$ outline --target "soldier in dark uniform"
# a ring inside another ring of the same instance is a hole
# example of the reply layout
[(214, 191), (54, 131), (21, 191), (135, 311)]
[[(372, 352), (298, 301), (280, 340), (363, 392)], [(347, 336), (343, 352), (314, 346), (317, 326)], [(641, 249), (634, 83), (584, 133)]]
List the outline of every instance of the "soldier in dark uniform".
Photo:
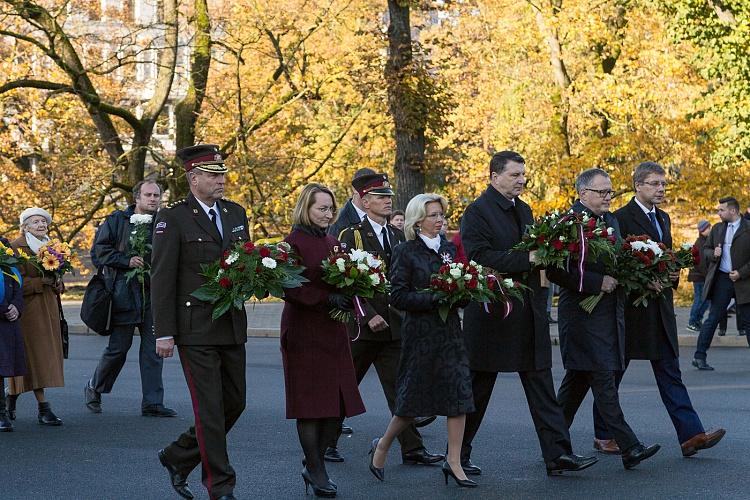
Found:
[(192, 400), (196, 423), (159, 453), (159, 460), (169, 473), (173, 488), (184, 498), (194, 498), (187, 483), (187, 476), (198, 464), (202, 463), (202, 479), (211, 499), (234, 499), (233, 492), (237, 477), (227, 457), (226, 436), (245, 408), (245, 350), (247, 323), (245, 311), (233, 308), (216, 320), (212, 321), (213, 306), (189, 295), (206, 281), (200, 274), (202, 265), (218, 260), (224, 251), (237, 242), (249, 240), (247, 215), (243, 206), (223, 199), (226, 168), (217, 145), (197, 145), (177, 151), (177, 156), (183, 161), (191, 193), (184, 199), (160, 211), (154, 225), (151, 283), (152, 287), (152, 303), (157, 354), (171, 358), (175, 344), (179, 347), (180, 359)]
[[(389, 306), (388, 295), (376, 295), (365, 303), (366, 316), (358, 323), (348, 324), (349, 335), (353, 340), (351, 347), (358, 384), (362, 380), (371, 366), (375, 367), (390, 409), (394, 410), (396, 391), (396, 381), (401, 350), (400, 324), (403, 313)], [(404, 233), (386, 221), (392, 210), (392, 198), (394, 194), (386, 174), (374, 174), (356, 177), (352, 182), (360, 197), (367, 215), (362, 222), (344, 229), (337, 238), (348, 249), (356, 248), (363, 249), (377, 255), (382, 259), (388, 272), (393, 247), (405, 241)], [(443, 460), (444, 456), (426, 451), (420, 434), (413, 423), (399, 435), (403, 462), (411, 464), (432, 464)], [(334, 443), (326, 454), (329, 460), (332, 453), (338, 454)]]

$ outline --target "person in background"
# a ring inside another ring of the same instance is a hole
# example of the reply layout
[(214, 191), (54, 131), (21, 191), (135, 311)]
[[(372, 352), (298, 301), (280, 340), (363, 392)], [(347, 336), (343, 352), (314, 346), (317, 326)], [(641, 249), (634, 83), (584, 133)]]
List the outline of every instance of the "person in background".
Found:
[[(19, 319), (23, 311), (23, 295), (21, 287), (22, 279), (20, 273), (15, 267), (11, 268), (3, 267), (0, 271), (0, 432), (13, 432), (13, 426), (7, 410), (6, 401), (4, 379), (8, 377), (23, 376), (26, 368), (24, 348)], [(6, 251), (12, 251), (10, 242), (4, 238), (0, 238), (1, 250)]]
[(695, 266), (689, 269), (687, 280), (693, 284), (694, 299), (690, 311), (690, 315), (687, 327), (689, 331), (699, 332), (703, 320), (703, 316), (710, 306), (710, 301), (702, 299), (702, 295), (707, 269), (706, 260), (701, 257), (702, 249), (709, 234), (711, 229), (711, 224), (706, 220), (700, 220), (697, 225), (698, 236), (693, 246), (693, 252), (696, 261)]
[(355, 181), (361, 177), (375, 174), (376, 172), (369, 168), (362, 168), (356, 171), (351, 181), (351, 197), (344, 205), (338, 213), (336, 218), (329, 226), (327, 232), (335, 238), (337, 238), (341, 231), (350, 226), (362, 222), (366, 214), (362, 201), (358, 192), (354, 185)]
[[(62, 279), (46, 276), (29, 262), (18, 267), (22, 278), (22, 286), (24, 301), (24, 313), (20, 320), (20, 324), (26, 356), (26, 370), (25, 375), (9, 379), (8, 397), (8, 409), (11, 420), (16, 418), (16, 400), (21, 393), (33, 391), (38, 403), (38, 423), (47, 426), (60, 426), (63, 422), (52, 411), (50, 403), (46, 401), (45, 388), (64, 387), (63, 354), (59, 306), (59, 296), (64, 290)], [(42, 246), (49, 241), (48, 228), (52, 221), (51, 214), (38, 206), (25, 209), (20, 215), (20, 226), (22, 235), (11, 243), (15, 251), (21, 251), (30, 256), (37, 254)]]
[(402, 231), (403, 231), (405, 220), (405, 216), (404, 211), (400, 210), (394, 210), (391, 215), (390, 219), (390, 223), (397, 228)]

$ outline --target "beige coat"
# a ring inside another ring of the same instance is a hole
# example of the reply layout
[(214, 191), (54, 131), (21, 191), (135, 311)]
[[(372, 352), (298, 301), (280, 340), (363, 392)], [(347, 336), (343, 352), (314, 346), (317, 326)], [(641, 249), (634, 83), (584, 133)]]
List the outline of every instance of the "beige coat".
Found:
[[(19, 267), (23, 280), (24, 311), (20, 319), (20, 325), (25, 347), (27, 368), (26, 375), (9, 379), (9, 393), (13, 395), (37, 389), (64, 386), (63, 357), (59, 312), (56, 292), (53, 287), (42, 283), (42, 276), (36, 268), (28, 264)], [(28, 246), (25, 237), (22, 236), (10, 243), (14, 249), (22, 249), (28, 256), (33, 254)]]

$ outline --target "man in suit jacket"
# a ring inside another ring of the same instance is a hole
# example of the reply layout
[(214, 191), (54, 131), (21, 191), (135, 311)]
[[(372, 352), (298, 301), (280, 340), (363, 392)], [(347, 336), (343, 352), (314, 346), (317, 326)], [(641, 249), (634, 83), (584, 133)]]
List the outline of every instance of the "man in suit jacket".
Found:
[[(389, 407), (393, 411), (396, 395), (396, 382), (401, 351), (400, 312), (390, 307), (388, 295), (378, 295), (366, 300), (365, 309), (366, 314), (359, 324), (353, 323), (347, 324), (352, 342), (351, 347), (358, 383), (362, 380), (371, 366), (375, 367)], [(372, 174), (354, 178), (353, 184), (366, 212), (366, 217), (362, 222), (344, 229), (337, 237), (348, 250), (355, 248), (362, 249), (379, 256), (386, 266), (386, 275), (389, 268), (393, 247), (405, 241), (404, 233), (387, 222), (392, 210), (392, 198), (394, 194), (386, 174)], [(403, 463), (433, 464), (444, 459), (444, 455), (428, 453), (425, 448), (420, 434), (413, 424), (399, 435)]]
[(245, 408), (245, 345), (247, 338), (247, 319), (245, 311), (233, 308), (212, 322), (213, 306), (190, 295), (207, 280), (201, 275), (201, 265), (219, 260), (224, 252), (236, 243), (249, 240), (247, 216), (244, 207), (223, 199), (225, 167), (217, 145), (197, 145), (177, 151), (177, 156), (183, 161), (191, 192), (188, 197), (159, 212), (154, 227), (152, 266), (152, 304), (157, 353), (164, 358), (172, 356), (175, 344), (179, 349), (180, 359), (193, 404), (196, 423), (158, 454), (161, 463), (168, 470), (173, 487), (183, 498), (194, 498), (186, 480), (192, 470), (202, 462), (202, 479), (211, 499), (232, 500), (236, 477), (227, 455), (226, 436)]
[[(556, 397), (562, 406), (567, 426), (571, 425), (582, 402), (590, 389), (604, 420), (622, 451), (622, 464), (628, 470), (653, 455), (660, 449), (659, 445), (644, 447), (625, 420), (619, 401), (615, 375), (624, 369), (625, 363), (623, 306), (625, 301), (625, 293), (617, 288), (617, 280), (607, 273), (607, 265), (601, 257), (595, 261), (587, 261), (582, 276), (577, 266), (571, 265), (568, 269), (552, 268), (546, 269), (549, 279), (561, 286), (558, 318), (561, 353), (566, 372)], [(579, 200), (572, 206), (572, 211), (602, 220), (616, 237), (621, 237), (617, 219), (608, 212), (613, 192), (609, 174), (602, 169), (593, 168), (584, 171), (577, 177), (575, 185)], [(589, 314), (579, 305), (583, 299), (603, 292), (602, 298)]]
[[(631, 294), (625, 304), (625, 370), (630, 360), (650, 360), (655, 379), (664, 405), (673, 423), (684, 456), (691, 456), (700, 450), (712, 447), (725, 435), (725, 429), (719, 429), (706, 433), (699, 417), (693, 407), (687, 390), (682, 381), (679, 363), (679, 350), (672, 287), (661, 289), (663, 295), (649, 301), (646, 307), (632, 305), (638, 294)], [(665, 170), (655, 162), (643, 162), (635, 170), (633, 176), (635, 195), (628, 204), (615, 212), (622, 235), (646, 235), (654, 241), (665, 243), (668, 249), (672, 247), (671, 222), (668, 214), (657, 207), (664, 201), (667, 183)], [(594, 406), (595, 448), (607, 453), (619, 453), (611, 433)], [(671, 276), (674, 289), (678, 286), (679, 272)], [(624, 370), (616, 374), (617, 387), (624, 374)]]
[[(714, 370), (706, 361), (715, 329), (733, 296), (736, 300), (738, 318), (741, 322), (737, 329), (750, 333), (750, 221), (741, 217), (738, 201), (732, 197), (726, 197), (719, 200), (718, 213), (722, 222), (714, 225), (705, 243), (702, 256), (709, 264), (703, 292), (703, 300), (712, 300), (709, 315), (701, 328), (693, 361), (693, 365), (700, 370)], [(750, 335), (746, 339), (750, 346)]]
[(376, 174), (372, 169), (366, 168), (362, 168), (356, 171), (352, 179), (352, 196), (344, 205), (340, 211), (336, 221), (329, 226), (328, 230), (328, 234), (336, 237), (345, 229), (350, 226), (361, 223), (365, 216), (366, 212), (364, 208), (362, 200), (357, 190), (354, 186), (356, 180), (364, 176), (371, 176)]
[(461, 221), (461, 238), (469, 259), (526, 284), (531, 290), (525, 294), (524, 302), (514, 301), (511, 313), (504, 319), (501, 307), (494, 307), (488, 315), (482, 305), (475, 302), (470, 303), (465, 310), (463, 328), (472, 376), (472, 386), (476, 411), (467, 415), (462, 450), (462, 466), (467, 474), (474, 475), (481, 474), (481, 469), (471, 462), (472, 443), (486, 411), (498, 372), (518, 372), (523, 386), (549, 474), (558, 474), (565, 470), (580, 470), (596, 463), (596, 458), (586, 458), (573, 455), (569, 435), (561, 409), (555, 397), (551, 368), (551, 346), (544, 300), (534, 300), (533, 296), (541, 294), (539, 270), (533, 267), (534, 253), (511, 250), (521, 239), (526, 226), (533, 223), (531, 208), (519, 197), (526, 183), (524, 159), (516, 152), (504, 151), (494, 155), (489, 163), (490, 184), (484, 193), (466, 209)]

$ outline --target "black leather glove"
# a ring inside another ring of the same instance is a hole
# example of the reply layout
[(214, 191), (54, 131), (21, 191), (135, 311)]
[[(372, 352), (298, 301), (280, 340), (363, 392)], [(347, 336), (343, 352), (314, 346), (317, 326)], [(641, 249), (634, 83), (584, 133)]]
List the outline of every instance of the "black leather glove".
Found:
[(353, 305), (352, 298), (346, 296), (341, 294), (335, 293), (331, 293), (328, 297), (327, 301), (329, 306), (344, 311), (353, 311)]

